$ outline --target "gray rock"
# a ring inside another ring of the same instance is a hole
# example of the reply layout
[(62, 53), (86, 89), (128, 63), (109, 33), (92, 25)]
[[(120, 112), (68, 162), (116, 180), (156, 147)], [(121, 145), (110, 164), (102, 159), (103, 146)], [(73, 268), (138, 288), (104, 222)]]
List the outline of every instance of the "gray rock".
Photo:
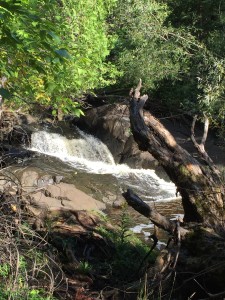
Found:
[(32, 194), (32, 199), (31, 203), (34, 207), (38, 207), (42, 209), (48, 209), (49, 211), (62, 210), (89, 210), (87, 211), (94, 210), (103, 210), (106, 208), (105, 204), (97, 200), (78, 189), (72, 184), (62, 183), (58, 183), (60, 184), (49, 185), (46, 187), (46, 191), (39, 191)]
[(151, 154), (147, 152), (143, 153), (139, 150), (137, 145), (131, 133), (130, 127), (129, 112), (127, 105), (115, 104), (111, 104), (88, 110), (83, 118), (79, 121), (78, 125), (92, 133), (100, 139), (106, 144), (113, 155), (114, 159), (116, 163), (123, 163), (135, 168), (150, 168), (154, 167), (155, 160)]
[(126, 201), (122, 199), (118, 199), (114, 201), (112, 206), (114, 207), (112, 208), (121, 209), (123, 207), (126, 202)]
[(55, 175), (53, 177), (54, 182), (57, 184), (61, 182), (64, 177), (65, 176)]

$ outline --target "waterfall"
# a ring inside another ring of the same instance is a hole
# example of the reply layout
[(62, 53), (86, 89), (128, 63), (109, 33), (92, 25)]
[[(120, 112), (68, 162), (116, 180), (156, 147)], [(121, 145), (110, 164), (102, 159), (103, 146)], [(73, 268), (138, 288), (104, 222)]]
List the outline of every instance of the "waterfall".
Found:
[(32, 134), (31, 139), (31, 149), (45, 154), (57, 157), (73, 166), (86, 170), (87, 172), (102, 173), (108, 173), (107, 169), (109, 165), (115, 165), (114, 160), (112, 155), (105, 144), (103, 144), (100, 140), (95, 138), (91, 135), (85, 133), (78, 129), (77, 130), (80, 136), (79, 138), (69, 139), (63, 136), (56, 133), (52, 133), (45, 131), (39, 131)]
[(163, 200), (170, 198), (175, 198), (175, 193), (176, 189), (174, 184), (158, 177), (154, 170), (137, 169), (133, 169), (125, 165), (116, 164), (112, 155), (107, 146), (98, 139), (77, 129), (79, 137), (69, 139), (59, 134), (45, 131), (38, 131), (32, 134), (31, 141), (31, 150), (39, 152), (48, 155), (56, 157), (78, 170), (95, 174), (111, 174), (126, 186), (138, 191), (148, 199)]

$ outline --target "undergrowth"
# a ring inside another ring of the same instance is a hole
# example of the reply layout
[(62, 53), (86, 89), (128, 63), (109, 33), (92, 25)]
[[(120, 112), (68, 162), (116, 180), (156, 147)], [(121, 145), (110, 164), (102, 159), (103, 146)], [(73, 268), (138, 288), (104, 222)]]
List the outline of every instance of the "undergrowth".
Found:
[[(0, 199), (0, 300), (44, 300), (65, 299), (78, 299), (79, 286), (75, 283), (84, 280), (88, 280), (89, 288), (96, 290), (104, 290), (106, 285), (122, 290), (125, 286), (138, 280), (144, 275), (143, 266), (147, 268), (155, 259), (156, 255), (154, 252), (146, 259), (149, 248), (146, 244), (141, 241), (130, 231), (131, 221), (127, 213), (125, 208), (122, 212), (116, 227), (114, 229), (107, 227), (107, 220), (104, 220), (103, 224), (97, 228), (97, 233), (91, 230), (77, 235), (52, 230), (51, 226), (47, 226), (45, 230), (39, 231), (32, 230), (31, 221), (31, 216), (24, 206), (22, 197), (19, 186), (16, 193), (8, 190), (2, 191)], [(0, 176), (0, 180), (6, 179)]]
[[(51, 300), (56, 299), (52, 296), (64, 283), (64, 276), (59, 264), (56, 261), (56, 256), (50, 245), (47, 243), (46, 239), (32, 229), (28, 221), (29, 217), (26, 211), (22, 209), (19, 193), (9, 193), (5, 191), (1, 193), (0, 200), (0, 286), (0, 300)], [(3, 176), (0, 179), (3, 180)]]
[(108, 263), (111, 270), (111, 274), (112, 280), (115, 284), (127, 283), (132, 282), (139, 279), (143, 274), (143, 266), (147, 267), (148, 265), (153, 264), (156, 258), (156, 252), (152, 252), (150, 256), (145, 260), (146, 257), (149, 251), (149, 246), (139, 239), (130, 229), (132, 223), (130, 217), (126, 211), (126, 206), (122, 212), (118, 221), (118, 224), (115, 228), (115, 230), (109, 230), (104, 227), (99, 227), (99, 231), (101, 235), (110, 240), (113, 244), (115, 248), (111, 259)]

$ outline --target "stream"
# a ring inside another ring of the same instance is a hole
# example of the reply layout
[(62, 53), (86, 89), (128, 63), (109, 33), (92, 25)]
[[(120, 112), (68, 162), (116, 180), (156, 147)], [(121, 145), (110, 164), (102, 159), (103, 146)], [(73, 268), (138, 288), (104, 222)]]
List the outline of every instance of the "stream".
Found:
[[(176, 192), (176, 188), (174, 184), (165, 179), (158, 176), (154, 170), (138, 169), (133, 169), (126, 165), (122, 164), (116, 164), (112, 155), (106, 145), (92, 135), (85, 133), (76, 127), (73, 132), (66, 136), (58, 132), (57, 133), (47, 129), (34, 132), (31, 137), (31, 141), (30, 150), (34, 151), (39, 154), (29, 162), (29, 165), (37, 166), (46, 171), (64, 176), (64, 181), (70, 183), (74, 183), (76, 187), (82, 190), (96, 199), (104, 202), (110, 204), (107, 212), (116, 222), (120, 218), (121, 210), (112, 208), (112, 202), (122, 199), (121, 193), (128, 188), (132, 188), (141, 198), (147, 202), (153, 202), (159, 211), (170, 218), (177, 217), (175, 216), (182, 213), (182, 207), (180, 199), (175, 196)], [(129, 215), (131, 215), (132, 225), (132, 230), (143, 237), (147, 239), (154, 226), (145, 218), (136, 213), (133, 209), (128, 208)]]

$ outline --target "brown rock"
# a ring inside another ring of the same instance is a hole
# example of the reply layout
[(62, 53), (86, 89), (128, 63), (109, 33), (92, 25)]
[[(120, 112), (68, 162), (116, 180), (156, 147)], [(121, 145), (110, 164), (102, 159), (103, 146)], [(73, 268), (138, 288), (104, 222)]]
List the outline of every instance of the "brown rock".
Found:
[(50, 193), (51, 197), (46, 197), (42, 190), (32, 194), (33, 201), (32, 205), (36, 205), (39, 207), (46, 208), (51, 211), (58, 210), (103, 210), (106, 208), (105, 204), (89, 196), (77, 188), (72, 184), (61, 183), (54, 185), (50, 185), (45, 188)]

